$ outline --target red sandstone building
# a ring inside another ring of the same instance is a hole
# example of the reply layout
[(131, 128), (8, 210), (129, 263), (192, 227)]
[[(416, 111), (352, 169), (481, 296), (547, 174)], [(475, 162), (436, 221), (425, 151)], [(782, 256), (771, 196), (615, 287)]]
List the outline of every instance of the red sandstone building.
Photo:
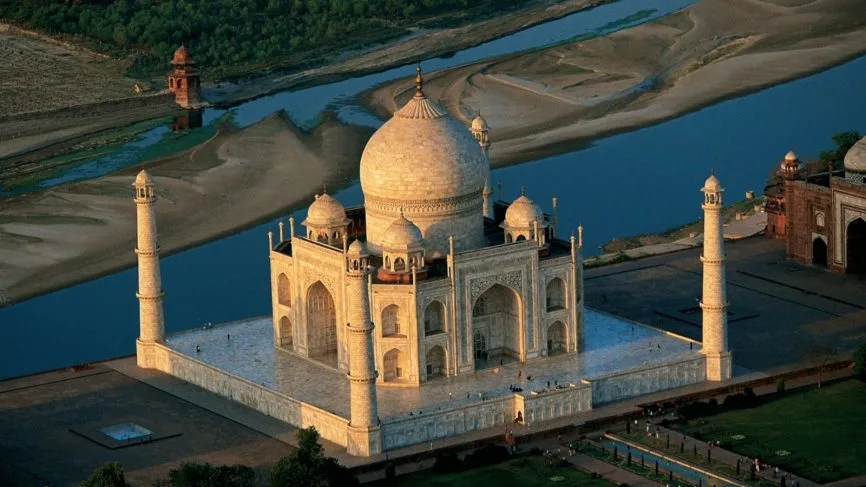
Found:
[(833, 271), (860, 274), (866, 274), (866, 180), (866, 136), (851, 148), (844, 158), (844, 170), (804, 176), (802, 164), (793, 152), (789, 152), (781, 164), (779, 175), (782, 179), (782, 184), (766, 190), (767, 235), (786, 240), (788, 257), (799, 262), (827, 267)]
[(168, 75), (169, 91), (175, 94), (175, 100), (178, 105), (185, 108), (193, 108), (199, 103), (200, 97), (200, 83), (199, 76), (195, 68), (195, 63), (185, 46), (181, 45), (174, 53), (171, 63), (174, 67), (173, 71)]

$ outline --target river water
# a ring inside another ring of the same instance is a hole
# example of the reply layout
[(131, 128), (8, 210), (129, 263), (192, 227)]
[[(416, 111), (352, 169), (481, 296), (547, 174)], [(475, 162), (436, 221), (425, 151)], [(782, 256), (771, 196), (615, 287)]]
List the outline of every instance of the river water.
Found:
[[(595, 141), (589, 148), (493, 171), (492, 181), (502, 181), (502, 198), (515, 198), (524, 184), (528, 195), (548, 209), (552, 195), (560, 200), (560, 234), (566, 234), (579, 223), (584, 224), (587, 255), (614, 236), (659, 231), (700, 217), (700, 187), (712, 167), (734, 200), (751, 188), (759, 192), (770, 169), (791, 147), (805, 157), (831, 147), (830, 136), (844, 130), (866, 131), (866, 96), (861, 87), (866, 75), (866, 56), (834, 69), (706, 108), (668, 122)], [(135, 268), (0, 309), (0, 377), (8, 377), (132, 353), (138, 332)], [(277, 227), (270, 222), (162, 260), (167, 331), (172, 332), (214, 322), (224, 322), (270, 313), (266, 231)], [(310, 107), (330, 107), (357, 114), (350, 101), (360, 88), (350, 80), (309, 89), (317, 92), (333, 85), (331, 96), (309, 96)], [(291, 94), (282, 93), (239, 107), (236, 119), (245, 125), (293, 101)], [(335, 195), (348, 206), (361, 203), (360, 189), (356, 183)], [(611, 19), (599, 19), (599, 26), (636, 12), (650, 2), (623, 2), (608, 6), (632, 4), (632, 12), (619, 12)], [(290, 112), (297, 122), (311, 124), (317, 112), (302, 107)], [(393, 72), (393, 77), (406, 75), (405, 68)], [(296, 220), (301, 221), (304, 211), (295, 212)], [(595, 15), (598, 9), (575, 15)]]

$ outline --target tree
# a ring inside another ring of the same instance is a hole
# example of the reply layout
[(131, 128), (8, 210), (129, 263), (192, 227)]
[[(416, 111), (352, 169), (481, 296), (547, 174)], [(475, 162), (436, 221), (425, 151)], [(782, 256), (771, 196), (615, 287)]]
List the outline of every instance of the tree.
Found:
[(227, 466), (225, 465), (217, 467), (207, 463), (183, 463), (180, 468), (171, 470), (169, 486), (174, 487), (254, 487), (256, 482), (255, 472), (252, 468), (242, 465)]
[(804, 355), (806, 359), (812, 362), (814, 366), (818, 368), (818, 378), (817, 387), (821, 388), (822, 384), (824, 369), (827, 363), (834, 358), (837, 352), (832, 348), (818, 345), (814, 345), (804, 350)]
[(818, 157), (825, 167), (831, 163), (834, 169), (838, 169), (842, 168), (844, 157), (850, 149), (860, 138), (859, 132), (853, 131), (847, 131), (836, 134), (831, 138), (836, 146), (836, 150), (822, 151)]
[(131, 487), (125, 480), (122, 464), (119, 462), (108, 462), (97, 467), (88, 479), (81, 482), (80, 487)]
[(853, 358), (854, 358), (854, 370), (855, 376), (862, 380), (866, 381), (866, 342), (855, 351)]
[(270, 472), (269, 487), (292, 487), (296, 486), (325, 487), (338, 487), (359, 485), (358, 481), (346, 468), (342, 466), (333, 458), (325, 456), (323, 448), (319, 443), (319, 434), (313, 426), (306, 429), (299, 430), (297, 434), (298, 448), (289, 455), (279, 460)]

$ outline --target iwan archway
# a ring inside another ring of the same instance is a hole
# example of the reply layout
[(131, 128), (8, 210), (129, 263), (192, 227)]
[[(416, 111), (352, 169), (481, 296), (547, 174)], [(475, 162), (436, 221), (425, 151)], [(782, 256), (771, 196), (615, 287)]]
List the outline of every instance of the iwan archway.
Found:
[(520, 310), (520, 297), (514, 290), (496, 283), (475, 300), (473, 305), (471, 333), (472, 331), (473, 359), (476, 370), (498, 366), (509, 362), (520, 361), (523, 354), (523, 327)]

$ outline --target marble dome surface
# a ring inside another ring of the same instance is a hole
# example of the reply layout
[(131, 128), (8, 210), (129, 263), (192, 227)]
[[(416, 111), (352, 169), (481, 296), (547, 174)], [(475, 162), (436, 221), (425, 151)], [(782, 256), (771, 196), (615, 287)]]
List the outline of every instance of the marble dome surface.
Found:
[(317, 195), (314, 201), (309, 207), (305, 224), (321, 225), (338, 224), (342, 224), (346, 219), (345, 209), (341, 203), (327, 193), (321, 195)]
[(721, 186), (720, 182), (717, 177), (712, 173), (705, 181), (702, 191), (709, 192), (718, 192), (724, 190)]
[(866, 173), (866, 136), (864, 136), (847, 152), (844, 158), (844, 166), (845, 170), (860, 173)]
[(486, 121), (480, 113), (473, 119), (471, 126), (473, 131), (489, 131), (489, 127)]
[(418, 227), (401, 215), (401, 216), (387, 227), (382, 243), (382, 247), (386, 249), (409, 249), (420, 248), (423, 243), (422, 233)]
[(422, 94), (417, 94), (388, 121), (372, 135), (363, 152), (360, 163), (360, 175), (361, 187), (365, 197), (372, 196), (395, 201), (424, 201), (449, 199), (481, 191), (487, 178), (488, 162), (477, 141), (466, 127)]
[(347, 254), (354, 256), (366, 256), (369, 254), (365, 244), (359, 240), (355, 239), (349, 246), (347, 250)]
[(514, 200), (508, 208), (505, 215), (505, 222), (509, 227), (516, 228), (524, 228), (531, 227), (535, 221), (539, 221), (540, 226), (544, 224), (543, 215), (541, 209), (530, 199), (523, 194)]
[(152, 185), (154, 184), (152, 176), (145, 170), (141, 170), (138, 174), (135, 179), (134, 185), (139, 186), (148, 185)]

